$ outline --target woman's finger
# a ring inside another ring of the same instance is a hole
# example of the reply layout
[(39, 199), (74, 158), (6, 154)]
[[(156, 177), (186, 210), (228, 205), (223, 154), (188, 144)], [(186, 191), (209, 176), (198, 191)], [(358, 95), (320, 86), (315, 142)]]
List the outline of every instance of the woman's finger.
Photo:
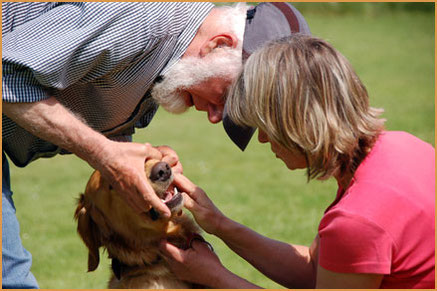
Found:
[(183, 192), (182, 193), (182, 194), (184, 198), (184, 204), (185, 208), (186, 208), (191, 211), (195, 208), (196, 204), (196, 203), (187, 193)]
[(165, 257), (176, 261), (182, 263), (184, 262), (184, 251), (178, 248), (172, 244), (165, 240), (162, 240), (160, 243), (159, 248), (161, 252)]
[(174, 183), (178, 188), (184, 192), (185, 192), (190, 195), (196, 190), (197, 186), (193, 183), (187, 178), (184, 175), (176, 173), (174, 176)]
[(209, 252), (210, 252), (214, 253), (211, 244), (205, 240), (204, 241), (200, 240), (193, 240), (192, 244), (191, 242), (191, 247), (196, 251), (200, 253)]

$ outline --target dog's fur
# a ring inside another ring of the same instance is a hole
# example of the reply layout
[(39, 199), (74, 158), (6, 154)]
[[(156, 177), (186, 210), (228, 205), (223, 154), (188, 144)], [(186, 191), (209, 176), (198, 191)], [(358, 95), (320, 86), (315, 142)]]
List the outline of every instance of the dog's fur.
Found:
[[(151, 215), (145, 212), (140, 215), (130, 208), (122, 198), (101, 175), (97, 170), (92, 175), (86, 187), (85, 193), (80, 195), (77, 208), (75, 212), (75, 217), (78, 223), (77, 230), (89, 251), (88, 262), (88, 272), (96, 269), (99, 263), (99, 248), (102, 247), (107, 250), (108, 256), (112, 261), (113, 274), (109, 282), (108, 288), (150, 289), (194, 288), (191, 284), (178, 280), (162, 257), (158, 248), (159, 243), (163, 238), (183, 249), (188, 249), (193, 234), (199, 233), (199, 229), (192, 219), (181, 211), (183, 201), (178, 201), (177, 206), (171, 205), (172, 217), (168, 220)], [(173, 177), (151, 181), (152, 168), (160, 161), (150, 159), (145, 165), (145, 173), (159, 197), (164, 198), (164, 193), (171, 184)]]

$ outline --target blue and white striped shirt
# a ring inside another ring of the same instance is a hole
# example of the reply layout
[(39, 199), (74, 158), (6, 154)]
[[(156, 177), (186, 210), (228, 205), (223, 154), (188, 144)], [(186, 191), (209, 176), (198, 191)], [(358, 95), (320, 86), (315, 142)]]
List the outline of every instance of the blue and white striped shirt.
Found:
[[(82, 2), (66, 3), (8, 2), (2, 4), (2, 49), (3, 91), (2, 98), (3, 102), (36, 102), (53, 96), (73, 112), (84, 119), (89, 126), (111, 138), (131, 135), (134, 131), (134, 127), (146, 127), (156, 112), (157, 106), (150, 97), (149, 91), (155, 79), (169, 69), (182, 56), (195, 35), (200, 25), (213, 7), (212, 3), (179, 2)], [(63, 152), (57, 146), (33, 136), (4, 115), (2, 116), (3, 123), (2, 127), (3, 149), (17, 166), (24, 166), (39, 157), (48, 157)]]

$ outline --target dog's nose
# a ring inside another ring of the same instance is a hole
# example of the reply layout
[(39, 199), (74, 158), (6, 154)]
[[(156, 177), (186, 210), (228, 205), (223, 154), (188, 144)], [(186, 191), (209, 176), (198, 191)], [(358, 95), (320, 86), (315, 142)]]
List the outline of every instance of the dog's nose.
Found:
[(165, 182), (166, 181), (170, 178), (172, 173), (171, 170), (170, 166), (165, 162), (159, 162), (153, 166), (151, 170), (150, 179), (152, 182), (159, 181)]

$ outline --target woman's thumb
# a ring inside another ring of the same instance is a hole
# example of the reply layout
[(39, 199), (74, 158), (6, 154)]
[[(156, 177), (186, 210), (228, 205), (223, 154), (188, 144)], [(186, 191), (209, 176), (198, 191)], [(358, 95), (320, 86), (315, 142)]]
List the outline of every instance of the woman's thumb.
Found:
[(178, 248), (166, 240), (162, 240), (160, 243), (159, 248), (161, 252), (166, 258), (174, 260), (179, 262), (183, 262), (184, 260), (184, 251)]
[(187, 193), (183, 192), (182, 193), (182, 194), (184, 198), (184, 205), (188, 210), (193, 211), (194, 207), (195, 209), (196, 203)]

